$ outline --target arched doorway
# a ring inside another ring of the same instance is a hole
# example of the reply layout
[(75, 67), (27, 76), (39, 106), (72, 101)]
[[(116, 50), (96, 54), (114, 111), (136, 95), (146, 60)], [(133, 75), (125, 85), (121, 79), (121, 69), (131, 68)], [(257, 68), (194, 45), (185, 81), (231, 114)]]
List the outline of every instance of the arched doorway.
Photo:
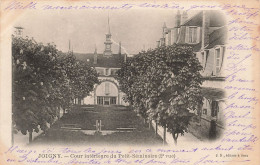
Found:
[(95, 89), (95, 104), (102, 105), (112, 105), (119, 104), (119, 92), (117, 84), (112, 81), (104, 80), (106, 81), (102, 81)]

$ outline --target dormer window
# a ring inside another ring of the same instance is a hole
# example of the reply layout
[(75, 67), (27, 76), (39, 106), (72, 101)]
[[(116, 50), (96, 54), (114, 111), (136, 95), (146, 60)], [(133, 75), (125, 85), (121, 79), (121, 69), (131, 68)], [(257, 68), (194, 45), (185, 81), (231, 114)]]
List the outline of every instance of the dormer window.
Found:
[(220, 55), (221, 57), (220, 53), (220, 51), (221, 53), (220, 48), (216, 49), (215, 48), (215, 52), (216, 66), (216, 73), (217, 75), (220, 71)]
[(203, 68), (204, 70), (206, 66), (206, 63), (208, 52), (207, 50), (203, 51), (201, 53), (201, 64)]
[(189, 28), (188, 33), (188, 42), (191, 43), (197, 43), (197, 27), (189, 27), (188, 30)]
[(107, 77), (109, 75), (109, 71), (108, 67), (105, 71)]
[(223, 60), (222, 62), (222, 60), (224, 56), (225, 51), (225, 47), (221, 46), (219, 46), (215, 48), (215, 72), (217, 76), (219, 74), (221, 70)]

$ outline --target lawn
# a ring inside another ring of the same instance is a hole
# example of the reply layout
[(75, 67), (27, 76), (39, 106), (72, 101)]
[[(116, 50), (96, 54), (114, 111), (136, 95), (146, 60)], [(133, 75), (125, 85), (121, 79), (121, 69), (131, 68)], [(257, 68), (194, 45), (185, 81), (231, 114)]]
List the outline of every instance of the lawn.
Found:
[[(148, 128), (148, 124), (145, 124), (143, 121), (134, 111), (127, 107), (114, 106), (110, 107), (92, 106), (81, 106), (76, 108), (75, 108), (68, 113), (63, 116), (58, 122), (51, 127), (45, 135), (38, 138), (33, 142), (34, 144), (47, 143), (56, 143), (77, 144), (85, 145), (125, 145), (123, 144), (132, 145), (162, 145), (162, 140), (159, 136), (155, 134), (153, 130)], [(93, 135), (85, 134), (83, 130), (95, 130), (95, 126), (96, 120), (102, 120), (102, 130), (106, 131), (110, 130), (114, 132), (112, 134), (102, 135)], [(131, 132), (118, 132), (116, 128), (137, 128)], [(80, 130), (74, 130), (62, 129), (63, 126), (74, 125), (74, 126)]]

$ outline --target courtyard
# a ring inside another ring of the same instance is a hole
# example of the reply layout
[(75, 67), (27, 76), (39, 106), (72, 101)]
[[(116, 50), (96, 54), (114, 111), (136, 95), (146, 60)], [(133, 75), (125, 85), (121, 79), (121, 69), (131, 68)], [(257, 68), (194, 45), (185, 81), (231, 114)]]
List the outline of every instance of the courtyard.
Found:
[[(74, 145), (78, 144), (83, 145), (150, 145), (162, 145), (162, 138), (158, 135), (155, 134), (153, 129), (138, 116), (133, 110), (128, 107), (120, 106), (116, 105), (112, 106), (84, 105), (75, 107), (54, 124), (51, 127), (46, 133), (41, 135), (34, 139), (31, 145), (42, 144), (46, 143), (51, 144), (59, 144)], [(101, 130), (97, 131), (97, 125), (97, 121), (100, 122)]]

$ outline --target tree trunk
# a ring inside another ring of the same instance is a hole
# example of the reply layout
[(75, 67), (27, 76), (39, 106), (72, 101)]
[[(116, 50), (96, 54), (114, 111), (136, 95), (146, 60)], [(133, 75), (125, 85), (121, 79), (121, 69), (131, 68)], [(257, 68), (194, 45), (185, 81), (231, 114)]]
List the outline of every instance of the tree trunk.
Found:
[(179, 133), (172, 133), (172, 136), (174, 140), (175, 145), (177, 145), (177, 141)]
[(151, 128), (151, 122), (150, 119), (148, 125), (149, 123), (149, 131)]
[(164, 126), (163, 137), (163, 145), (167, 144), (166, 143), (166, 126)]
[(32, 141), (32, 131), (29, 131), (29, 143), (33, 142)]

